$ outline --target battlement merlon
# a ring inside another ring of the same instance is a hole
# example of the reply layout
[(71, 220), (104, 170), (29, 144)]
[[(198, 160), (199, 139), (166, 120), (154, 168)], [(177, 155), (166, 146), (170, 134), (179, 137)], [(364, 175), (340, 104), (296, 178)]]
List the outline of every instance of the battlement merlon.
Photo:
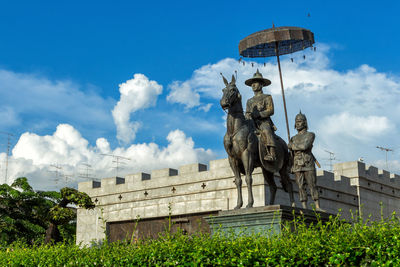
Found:
[(374, 166), (365, 164), (365, 163), (358, 161), (354, 161), (350, 162), (346, 162), (342, 163), (334, 164), (334, 168), (335, 180), (340, 179), (341, 176), (347, 177), (351, 179), (351, 185), (355, 186), (361, 184), (360, 180), (364, 180), (364, 182), (371, 183), (381, 184), (386, 185), (391, 187), (400, 188), (400, 176), (396, 174), (391, 173), (385, 170), (379, 169)]
[(366, 164), (362, 162), (358, 161), (353, 161), (349, 162), (345, 162), (343, 163), (334, 164), (334, 172), (335, 176), (344, 176), (349, 178), (366, 177)]
[(356, 188), (352, 187), (351, 180), (350, 178), (342, 175), (335, 175), (334, 173), (327, 171), (319, 169), (317, 169), (317, 185), (321, 188), (328, 188), (334, 190), (335, 190), (349, 194), (355, 194), (355, 189)]
[[(84, 192), (96, 195), (110, 193), (110, 188), (115, 188), (116, 192), (121, 192), (125, 190), (132, 190), (138, 185), (145, 183), (151, 185), (147, 183), (165, 183), (168, 178), (174, 178), (180, 176), (191, 176), (205, 172), (207, 172), (207, 165), (198, 163), (184, 165), (179, 167), (179, 171), (175, 169), (170, 168), (166, 168), (152, 171), (151, 174), (141, 172), (133, 174), (129, 174), (124, 177), (117, 177), (103, 178), (99, 181), (87, 181), (78, 183), (78, 190)], [(229, 169), (229, 164), (225, 158), (221, 160), (215, 160), (214, 165), (226, 165)], [(212, 160), (209, 164), (213, 164)]]
[[(231, 176), (231, 170), (227, 158), (210, 161), (208, 170), (206, 165), (198, 163), (184, 165), (179, 167), (179, 171), (175, 169), (167, 168), (152, 171), (151, 174), (143, 173), (130, 174), (123, 177), (116, 177), (104, 178), (99, 181), (89, 181), (78, 183), (78, 190), (95, 195), (109, 194), (110, 192), (118, 193), (131, 190), (135, 190), (152, 187), (156, 184), (174, 185), (188, 179), (192, 182), (201, 182), (205, 179), (213, 179), (217, 177), (222, 177)], [(358, 161), (354, 161), (335, 164), (333, 173), (321, 170), (317, 170), (319, 179), (324, 180), (328, 187), (334, 187), (343, 190), (348, 187), (348, 180), (350, 180), (351, 187), (371, 183), (371, 186), (375, 184), (387, 185), (396, 189), (400, 189), (400, 176), (377, 168)]]

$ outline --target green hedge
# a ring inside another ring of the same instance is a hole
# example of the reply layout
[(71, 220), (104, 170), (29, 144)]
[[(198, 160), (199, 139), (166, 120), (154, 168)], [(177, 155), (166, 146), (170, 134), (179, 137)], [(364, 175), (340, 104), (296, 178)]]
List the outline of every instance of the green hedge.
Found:
[(302, 222), (296, 222), (293, 229), (289, 231), (290, 226), (285, 227), (280, 235), (269, 238), (261, 236), (253, 236), (229, 237), (217, 235), (212, 237), (202, 234), (191, 236), (187, 236), (180, 233), (174, 234), (163, 234), (158, 240), (150, 240), (138, 241), (132, 244), (122, 242), (82, 248), (78, 246), (66, 244), (28, 247), (17, 243), (11, 246), (0, 250), (0, 266), (168, 266), (172, 265), (197, 266), (260, 266), (319, 266), (323, 265), (334, 266), (346, 265), (351, 266), (400, 266), (400, 224), (398, 219), (394, 216), (389, 220), (382, 221), (378, 223), (367, 223), (360, 221), (353, 223), (344, 223), (338, 218), (331, 218), (330, 222), (307, 226)]

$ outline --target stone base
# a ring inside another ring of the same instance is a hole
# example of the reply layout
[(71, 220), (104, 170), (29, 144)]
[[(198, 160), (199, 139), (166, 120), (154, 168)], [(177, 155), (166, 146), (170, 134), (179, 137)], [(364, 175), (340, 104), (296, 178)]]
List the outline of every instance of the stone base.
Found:
[(318, 218), (323, 221), (327, 221), (332, 214), (299, 208), (294, 208), (282, 205), (273, 205), (269, 206), (259, 207), (225, 211), (220, 211), (217, 216), (210, 216), (205, 218), (210, 226), (211, 234), (221, 233), (225, 235), (229, 235), (232, 234), (236, 236), (241, 235), (261, 234), (270, 236), (280, 233), (283, 226), (289, 223), (289, 225), (295, 221), (293, 220), (304, 220), (306, 224), (314, 223), (318, 223)]

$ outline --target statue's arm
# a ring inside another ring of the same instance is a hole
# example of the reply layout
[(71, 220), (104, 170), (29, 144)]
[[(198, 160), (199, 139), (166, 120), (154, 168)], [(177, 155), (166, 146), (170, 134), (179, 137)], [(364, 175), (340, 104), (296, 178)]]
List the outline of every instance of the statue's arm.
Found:
[(246, 106), (245, 118), (249, 120), (252, 119), (251, 111), (250, 108), (249, 101), (247, 101)]
[(260, 117), (263, 118), (267, 118), (273, 115), (274, 113), (274, 107), (273, 100), (271, 95), (267, 95), (266, 100), (265, 102), (264, 100), (264, 105), (265, 109), (263, 111), (259, 111)]
[(291, 150), (297, 151), (300, 150), (300, 151), (307, 150), (312, 148), (315, 137), (315, 134), (311, 132), (308, 132), (307, 136), (302, 140), (300, 142), (294, 143), (291, 144)]
[(293, 137), (292, 137), (289, 142), (288, 145), (288, 149), (290, 150), (294, 150), (292, 149), (293, 143)]

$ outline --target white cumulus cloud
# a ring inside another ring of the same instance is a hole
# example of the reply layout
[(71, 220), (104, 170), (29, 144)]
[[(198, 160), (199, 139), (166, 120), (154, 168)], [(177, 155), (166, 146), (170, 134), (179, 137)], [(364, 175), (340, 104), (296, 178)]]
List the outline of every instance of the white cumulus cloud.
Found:
[(109, 153), (110, 153), (111, 150), (110, 145), (107, 139), (103, 138), (98, 138), (96, 141), (96, 147), (100, 150), (98, 151), (104, 154)]
[(394, 128), (394, 125), (390, 122), (388, 118), (381, 116), (358, 116), (350, 114), (347, 112), (343, 112), (343, 113), (331, 115), (326, 117), (322, 128), (323, 134), (332, 135), (346, 135), (354, 137), (355, 139), (366, 140), (376, 137), (382, 134), (386, 133)]
[(168, 96), (167, 95), (167, 100), (172, 103), (177, 103), (185, 105), (188, 108), (192, 108), (200, 105), (200, 95), (194, 90), (190, 87), (190, 83), (188, 82), (184, 82), (182, 83), (178, 81), (176, 81), (169, 85), (170, 92)]
[[(9, 184), (13, 179), (22, 176), (27, 176), (35, 188), (48, 189), (70, 185), (74, 186), (85, 171), (85, 166), (90, 166), (90, 176), (100, 178), (115, 176), (115, 158), (101, 154), (120, 156), (131, 160), (123, 160), (124, 165), (120, 165), (119, 176), (137, 172), (151, 172), (151, 170), (169, 167), (176, 168), (182, 165), (199, 162), (205, 163), (216, 157), (210, 149), (196, 148), (192, 138), (188, 137), (180, 130), (174, 130), (169, 133), (166, 138), (168, 142), (167, 146), (161, 147), (155, 143), (143, 143), (133, 144), (126, 148), (120, 147), (110, 150), (110, 143), (104, 138), (98, 138), (95, 147), (91, 147), (88, 142), (73, 126), (66, 124), (60, 124), (52, 135), (41, 136), (33, 133), (25, 133), (21, 135), (9, 158), (8, 179)], [(0, 153), (0, 161), (5, 162), (5, 153)], [(4, 166), (1, 166), (3, 178), (5, 174)]]
[(131, 115), (138, 110), (147, 108), (156, 104), (157, 98), (162, 92), (162, 86), (155, 81), (150, 81), (144, 74), (135, 74), (133, 79), (131, 79), (119, 85), (120, 99), (112, 111), (112, 113), (117, 130), (117, 138), (124, 143), (128, 143), (134, 140), (138, 129), (140, 128), (140, 122), (130, 120)]
[(74, 165), (78, 163), (87, 161), (90, 156), (90, 152), (88, 149), (88, 141), (82, 137), (80, 133), (73, 127), (67, 124), (59, 124), (53, 135), (40, 136), (33, 133), (26, 133), (22, 134), (12, 151), (13, 157), (17, 159), (22, 158), (26, 160), (31, 160), (36, 165), (59, 163), (67, 162), (70, 164)]

